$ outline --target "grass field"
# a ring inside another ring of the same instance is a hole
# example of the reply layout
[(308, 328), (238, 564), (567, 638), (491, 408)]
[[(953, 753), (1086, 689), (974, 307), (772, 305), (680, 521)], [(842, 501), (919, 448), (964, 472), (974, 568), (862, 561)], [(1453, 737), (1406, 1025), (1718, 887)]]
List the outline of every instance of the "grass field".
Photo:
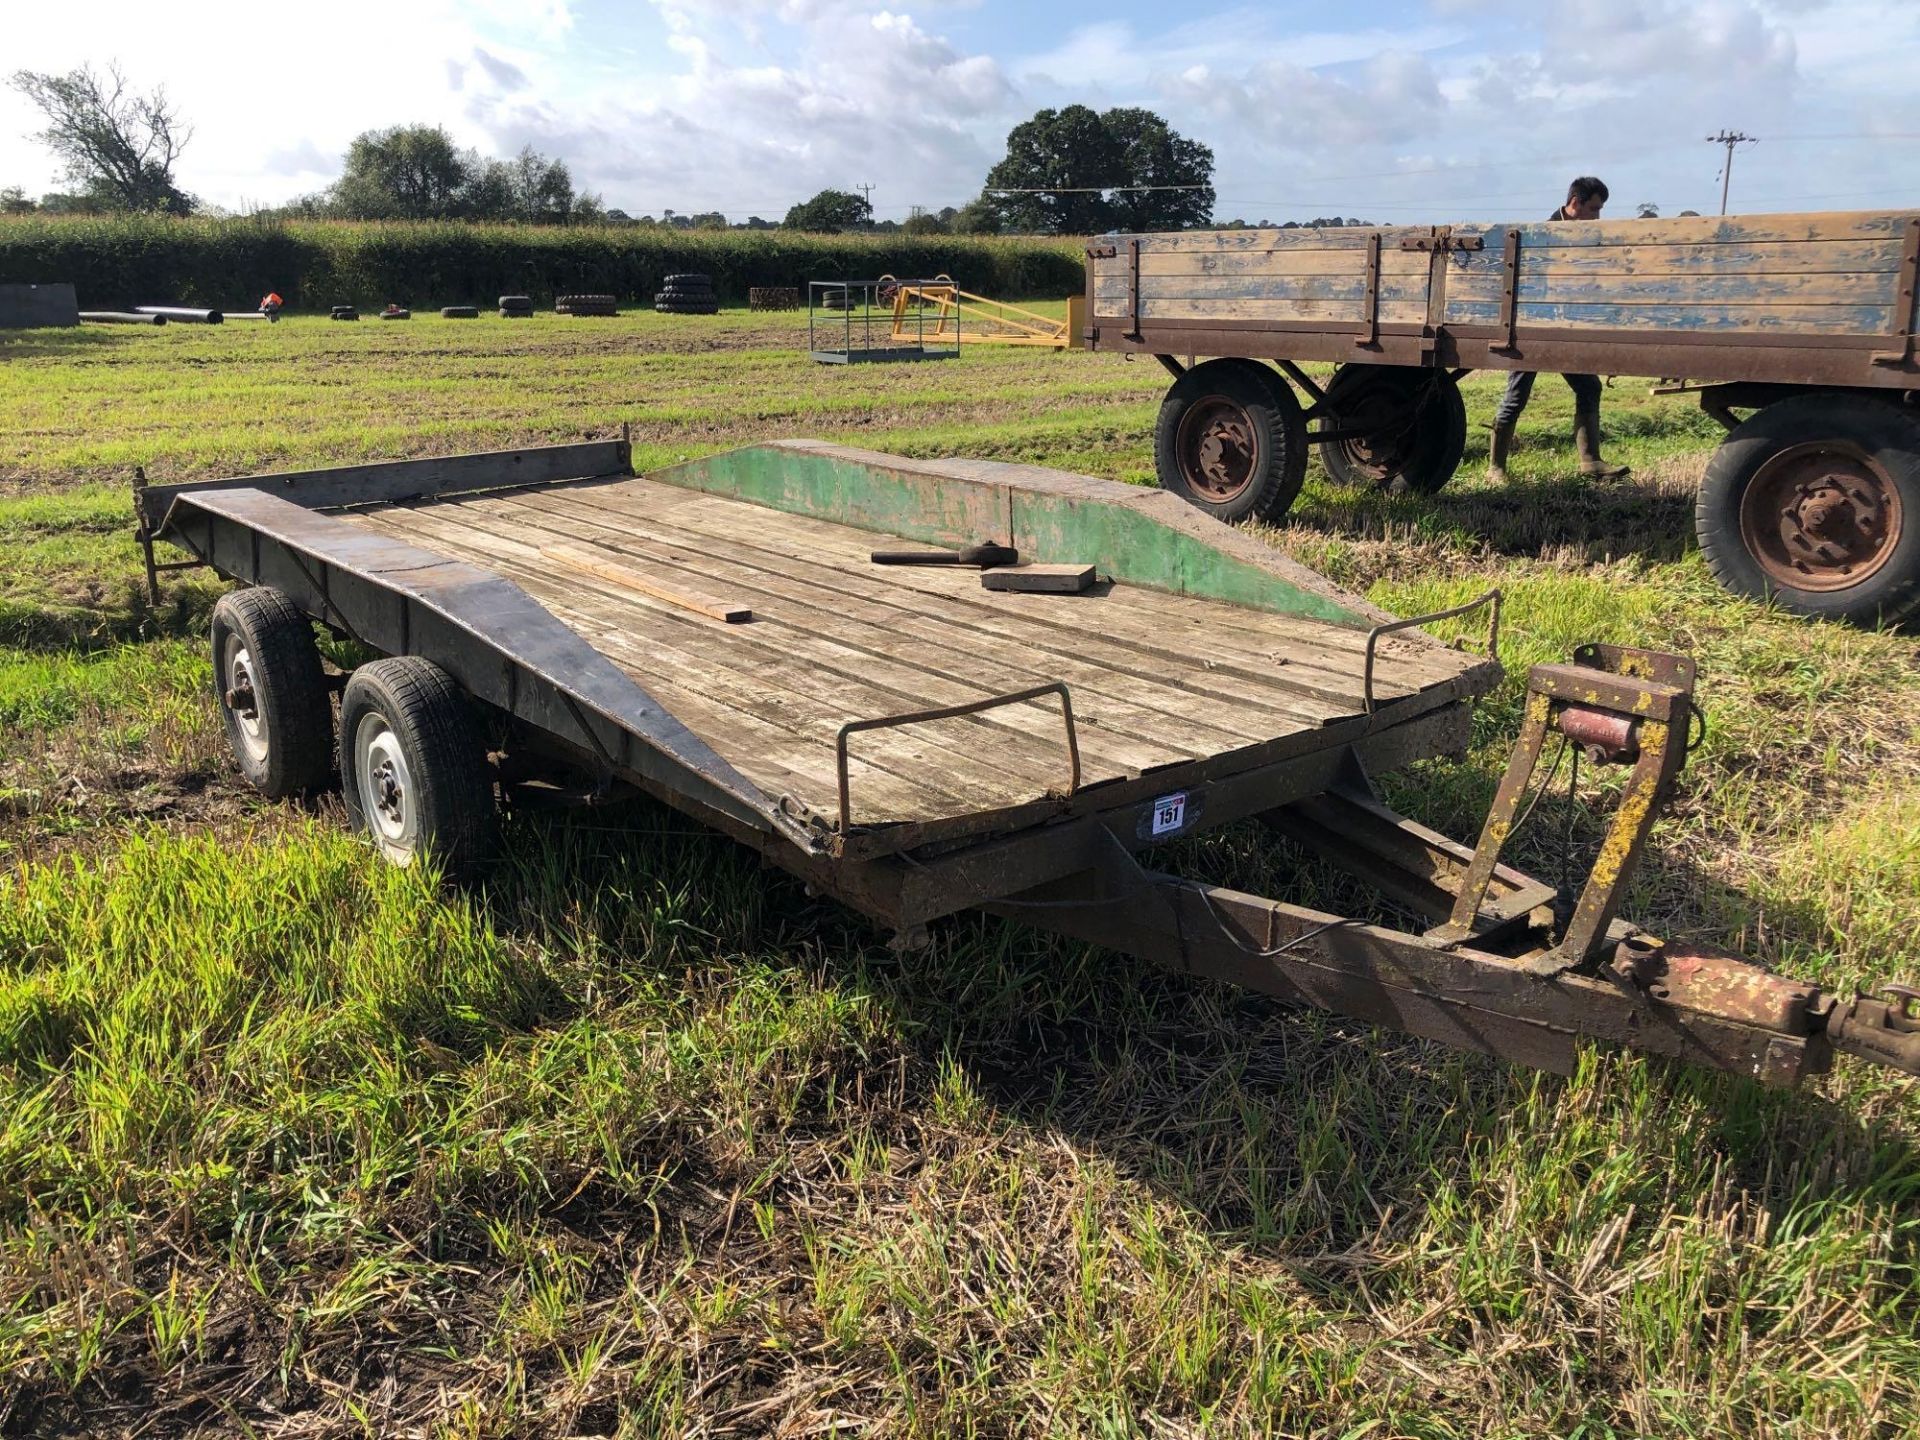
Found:
[[(467, 891), (385, 868), (344, 833), (337, 797), (305, 813), (243, 792), (223, 755), (202, 648), (217, 582), (192, 571), (146, 603), (126, 490), (133, 465), (160, 479), (585, 438), (631, 423), (640, 466), (764, 437), (807, 434), (901, 452), (1019, 459), (1144, 483), (1162, 371), (1108, 356), (984, 350), (929, 366), (815, 368), (796, 355), (804, 325), (731, 311), (718, 317), (97, 329), (0, 337), (0, 1248), (0, 1434), (737, 1435), (1896, 1436), (1920, 1433), (1920, 1116), (1909, 1084), (1853, 1066), (1791, 1097), (1637, 1058), (1592, 1054), (1569, 1082), (1310, 1014), (988, 920), (962, 920), (904, 959), (852, 917), (661, 808), (513, 820), (500, 864)], [(1494, 382), (1468, 382), (1474, 436), (1460, 481), (1431, 500), (1339, 492), (1315, 469), (1289, 523), (1264, 537), (1387, 607), (1411, 613), (1505, 586), (1509, 677), (1590, 639), (1685, 649), (1700, 657), (1709, 729), (1638, 879), (1630, 910), (1657, 928), (1832, 980), (1920, 979), (1920, 658), (1913, 638), (1798, 623), (1718, 592), (1691, 542), (1691, 495), (1716, 427), (1631, 380), (1608, 389), (1610, 444), (1636, 478), (1600, 491), (1573, 480), (1565, 387), (1542, 381), (1507, 489), (1479, 481)], [(1470, 839), (1506, 756), (1520, 690), (1514, 677), (1479, 711), (1471, 760), (1394, 777), (1390, 798), (1416, 817)], [(1334, 874), (1249, 827), (1183, 845), (1176, 868), (1270, 894), (1358, 906)], [(1549, 876), (1591, 854), (1605, 811), (1546, 800), (1512, 858)], [(1603, 800), (1618, 776), (1583, 774), (1583, 799)]]

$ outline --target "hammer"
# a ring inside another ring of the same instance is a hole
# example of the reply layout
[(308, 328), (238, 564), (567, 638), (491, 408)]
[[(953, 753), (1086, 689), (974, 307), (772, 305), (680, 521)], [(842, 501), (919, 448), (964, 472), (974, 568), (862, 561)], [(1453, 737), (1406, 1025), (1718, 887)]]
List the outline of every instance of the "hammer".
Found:
[(980, 542), (963, 547), (958, 552), (946, 551), (917, 552), (913, 551), (873, 551), (870, 557), (872, 563), (886, 565), (964, 566), (984, 569), (1017, 564), (1018, 550), (992, 542)]

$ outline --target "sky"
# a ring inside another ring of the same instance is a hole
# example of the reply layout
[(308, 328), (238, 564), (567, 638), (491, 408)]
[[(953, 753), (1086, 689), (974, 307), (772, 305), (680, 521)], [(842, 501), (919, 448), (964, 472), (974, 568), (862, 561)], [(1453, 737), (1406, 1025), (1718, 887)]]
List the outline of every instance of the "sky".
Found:
[[(1343, 4), (991, 0), (332, 0), (320, 9), (207, 0), (186, 8), (136, 0), (73, 0), (67, 8), (15, 10), (1, 33), (0, 70), (59, 71), (117, 61), (140, 87), (162, 84), (195, 128), (176, 180), (203, 200), (233, 211), (278, 203), (328, 184), (355, 133), (404, 121), (443, 124), (460, 143), (502, 156), (528, 145), (567, 161), (577, 184), (634, 215), (712, 211), (773, 219), (820, 189), (866, 187), (880, 219), (966, 202), (1004, 151), (1006, 131), (1041, 108), (1071, 104), (1147, 106), (1215, 152), (1218, 220), (1280, 221), (1336, 214), (1401, 223), (1532, 218), (1554, 208), (1573, 174), (1596, 173), (1612, 188), (1614, 215), (1649, 201), (1666, 214), (1718, 211), (1724, 150), (1705, 138), (1726, 129), (1758, 137), (1734, 156), (1733, 211), (1920, 207), (1920, 0), (1349, 0)], [(33, 138), (37, 113), (13, 90), (0, 90), (0, 187), (57, 188), (57, 165)]]

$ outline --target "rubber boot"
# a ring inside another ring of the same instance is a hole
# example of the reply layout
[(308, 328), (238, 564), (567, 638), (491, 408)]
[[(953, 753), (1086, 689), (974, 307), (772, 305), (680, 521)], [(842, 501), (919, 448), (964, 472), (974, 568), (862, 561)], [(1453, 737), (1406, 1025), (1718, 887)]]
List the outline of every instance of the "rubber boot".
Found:
[(1515, 428), (1512, 422), (1503, 424), (1496, 422), (1492, 428), (1490, 443), (1490, 458), (1486, 477), (1491, 483), (1508, 484), (1509, 476), (1506, 467), (1514, 436)]
[(1610, 481), (1624, 479), (1631, 473), (1630, 467), (1623, 465), (1609, 465), (1601, 459), (1599, 448), (1600, 435), (1599, 406), (1595, 405), (1576, 407), (1574, 435), (1579, 461), (1579, 473), (1584, 477)]

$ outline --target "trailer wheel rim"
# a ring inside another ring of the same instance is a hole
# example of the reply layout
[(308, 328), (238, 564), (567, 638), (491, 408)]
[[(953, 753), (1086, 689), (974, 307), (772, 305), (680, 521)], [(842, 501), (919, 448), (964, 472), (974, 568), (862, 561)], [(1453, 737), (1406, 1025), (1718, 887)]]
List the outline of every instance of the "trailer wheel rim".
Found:
[(369, 830), (388, 852), (401, 859), (411, 854), (415, 837), (416, 800), (410, 769), (400, 740), (382, 714), (370, 713), (362, 718), (355, 732), (355, 773), (361, 811)]
[(234, 731), (248, 758), (256, 764), (263, 763), (268, 755), (269, 739), (264, 719), (260, 711), (253, 661), (249, 651), (238, 635), (229, 635), (225, 647), (223, 703), (234, 719)]
[(1891, 477), (1869, 453), (1845, 441), (1818, 441), (1787, 447), (1759, 466), (1740, 500), (1740, 529), (1743, 546), (1769, 579), (1785, 589), (1827, 593), (1853, 587), (1872, 577), (1890, 561), (1902, 534), (1903, 516), (1899, 493)]
[(1226, 503), (1242, 495), (1257, 477), (1258, 453), (1253, 420), (1243, 406), (1223, 396), (1207, 396), (1193, 403), (1182, 417), (1177, 436), (1176, 452), (1183, 478), (1190, 488), (1212, 503)]
[(1366, 432), (1336, 442), (1350, 469), (1384, 482), (1400, 472), (1407, 460), (1414, 431), (1412, 405), (1404, 388), (1377, 383), (1364, 387), (1350, 402), (1343, 397), (1340, 408), (1333, 420), (1336, 428)]

